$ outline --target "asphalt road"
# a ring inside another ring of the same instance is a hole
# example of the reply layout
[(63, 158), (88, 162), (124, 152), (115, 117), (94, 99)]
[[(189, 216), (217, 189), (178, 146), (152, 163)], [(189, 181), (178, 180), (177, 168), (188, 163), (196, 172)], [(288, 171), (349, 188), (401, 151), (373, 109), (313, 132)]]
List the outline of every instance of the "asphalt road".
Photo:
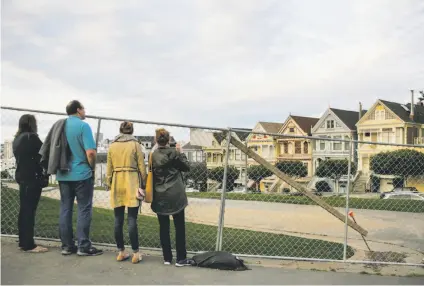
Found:
[(262, 284), (271, 285), (279, 284), (304, 285), (308, 284), (325, 285), (423, 285), (424, 277), (388, 277), (348, 273), (323, 272), (296, 270), (289, 270), (277, 268), (252, 267), (252, 271), (236, 272), (211, 270), (192, 267), (180, 268), (162, 265), (161, 259), (156, 257), (146, 257), (142, 263), (134, 265), (129, 262), (119, 263), (115, 261), (115, 253), (107, 252), (103, 256), (82, 258), (74, 256), (62, 257), (57, 249), (51, 249), (50, 253), (40, 254), (29, 254), (20, 252), (14, 243), (2, 239), (1, 274), (1, 284), (6, 285), (24, 284), (29, 285), (63, 285), (67, 284), (80, 285), (84, 284), (117, 285), (173, 284), (180, 285), (206, 284), (213, 285), (233, 284), (256, 285)]

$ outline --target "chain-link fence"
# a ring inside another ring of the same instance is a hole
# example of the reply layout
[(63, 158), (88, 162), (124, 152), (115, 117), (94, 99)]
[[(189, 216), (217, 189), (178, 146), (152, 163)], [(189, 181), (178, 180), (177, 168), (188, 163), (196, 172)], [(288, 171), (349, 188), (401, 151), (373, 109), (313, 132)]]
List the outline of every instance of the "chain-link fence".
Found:
[[(186, 210), (187, 246), (189, 251), (198, 252), (218, 249), (247, 256), (310, 260), (337, 260), (349, 262), (419, 264), (423, 258), (424, 214), (424, 146), (385, 144), (336, 139), (294, 136), (272, 133), (263, 133), (240, 129), (225, 129), (150, 123), (134, 120), (134, 134), (139, 141), (145, 154), (145, 164), (154, 144), (154, 130), (161, 126), (171, 132), (171, 142), (180, 145), (191, 165), (191, 170), (183, 175), (190, 204)], [(17, 235), (17, 215), (19, 207), (19, 195), (17, 184), (13, 182), (14, 158), (9, 149), (20, 116), (25, 113), (35, 113), (38, 122), (40, 139), (44, 138), (53, 123), (64, 115), (2, 109), (2, 139), (3, 143), (1, 213), (1, 234)], [(94, 117), (87, 119), (97, 140), (98, 152), (96, 171), (93, 218), (91, 236), (93, 242), (114, 244), (113, 226), (114, 216), (110, 204), (110, 193), (105, 188), (106, 166), (106, 154), (113, 139), (119, 132), (120, 120)], [(36, 222), (36, 237), (58, 239), (59, 189), (53, 176), (50, 187), (43, 190), (42, 198), (38, 208)], [(143, 204), (139, 222), (141, 245), (145, 248), (160, 248), (158, 222), (149, 204)], [(126, 245), (130, 241), (125, 235)]]

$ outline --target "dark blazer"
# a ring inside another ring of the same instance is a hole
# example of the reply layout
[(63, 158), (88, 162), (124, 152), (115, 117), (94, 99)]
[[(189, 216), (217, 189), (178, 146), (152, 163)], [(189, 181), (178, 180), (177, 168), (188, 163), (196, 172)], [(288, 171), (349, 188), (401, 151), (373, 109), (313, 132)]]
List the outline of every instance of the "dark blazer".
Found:
[(55, 174), (59, 171), (69, 171), (70, 166), (69, 168), (70, 151), (66, 137), (65, 131), (66, 119), (61, 119), (54, 124), (50, 130), (41, 148), (39, 153), (41, 156), (41, 161), (43, 165), (47, 166), (47, 175)]

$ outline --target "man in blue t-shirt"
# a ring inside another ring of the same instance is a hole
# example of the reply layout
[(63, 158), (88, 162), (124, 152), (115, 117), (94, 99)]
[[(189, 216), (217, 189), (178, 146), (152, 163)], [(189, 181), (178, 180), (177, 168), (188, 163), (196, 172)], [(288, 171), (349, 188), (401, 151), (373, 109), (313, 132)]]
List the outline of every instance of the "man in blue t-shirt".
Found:
[[(92, 205), (94, 189), (94, 171), (96, 156), (96, 144), (94, 140), (91, 128), (85, 121), (85, 110), (83, 105), (78, 101), (74, 100), (67, 105), (66, 110), (69, 117), (66, 121), (64, 132), (71, 152), (71, 157), (69, 163), (69, 171), (58, 171), (57, 176), (57, 181), (59, 181), (61, 200), (59, 225), (60, 229), (60, 236), (62, 243), (62, 254), (65, 255), (76, 253), (80, 256), (92, 256), (102, 254), (102, 251), (93, 247), (89, 238), (89, 234), (92, 217)], [(75, 246), (73, 235), (72, 217), (75, 198), (76, 196), (78, 209), (77, 231), (78, 247)]]

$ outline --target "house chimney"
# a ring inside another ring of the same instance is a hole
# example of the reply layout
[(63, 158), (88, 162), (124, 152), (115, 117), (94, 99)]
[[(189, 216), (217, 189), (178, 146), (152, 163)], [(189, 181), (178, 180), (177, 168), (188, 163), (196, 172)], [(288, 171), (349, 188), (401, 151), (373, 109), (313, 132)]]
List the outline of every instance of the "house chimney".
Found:
[(359, 121), (362, 117), (362, 111), (363, 113), (362, 108), (362, 104), (363, 103), (359, 102)]
[(411, 103), (410, 112), (410, 116), (409, 116), (412, 121), (414, 120), (414, 114), (415, 116), (414, 111), (415, 104), (414, 101), (414, 90), (411, 90)]

